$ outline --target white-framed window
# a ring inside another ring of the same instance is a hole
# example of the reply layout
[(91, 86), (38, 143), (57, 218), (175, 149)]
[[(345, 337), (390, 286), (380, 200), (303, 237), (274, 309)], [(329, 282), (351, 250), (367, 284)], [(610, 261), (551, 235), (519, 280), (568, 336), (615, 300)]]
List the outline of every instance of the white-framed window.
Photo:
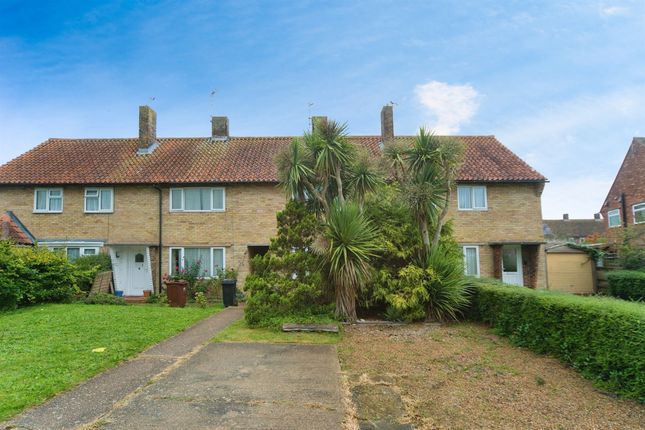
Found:
[(193, 263), (200, 262), (200, 276), (206, 277), (210, 277), (215, 273), (225, 268), (225, 247), (170, 247), (169, 273), (174, 275), (181, 270), (190, 268)]
[(487, 210), (487, 193), (486, 186), (457, 186), (458, 210)]
[(464, 271), (466, 275), (480, 277), (480, 265), (479, 250), (479, 246), (464, 246), (462, 247), (464, 258)]
[(99, 252), (99, 247), (79, 247), (71, 246), (69, 247), (50, 247), (49, 249), (56, 252), (62, 252), (66, 253), (69, 261), (74, 261), (81, 256), (97, 255)]
[(187, 212), (221, 212), (225, 211), (225, 189), (221, 187), (211, 187), (207, 188), (199, 187), (193, 187), (189, 188), (174, 188), (170, 189), (170, 212), (177, 212), (182, 211)]
[(59, 213), (63, 212), (63, 188), (36, 188), (34, 194), (34, 212), (39, 213)]
[(633, 205), (634, 224), (638, 224), (645, 223), (645, 202), (641, 203), (640, 203)]
[(621, 220), (620, 209), (615, 209), (607, 212), (608, 224), (609, 228), (611, 228), (620, 227), (622, 224)]
[(86, 213), (113, 213), (113, 188), (86, 188), (84, 197), (85, 201), (84, 207)]

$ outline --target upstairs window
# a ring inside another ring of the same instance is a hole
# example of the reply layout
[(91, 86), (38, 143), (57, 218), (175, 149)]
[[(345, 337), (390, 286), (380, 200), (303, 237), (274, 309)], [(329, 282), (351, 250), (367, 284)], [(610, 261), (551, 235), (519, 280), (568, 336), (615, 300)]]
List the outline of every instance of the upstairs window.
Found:
[(645, 223), (645, 202), (637, 204), (636, 203), (633, 207), (634, 223), (637, 224)]
[(113, 190), (110, 188), (85, 188), (85, 213), (109, 213), (113, 212)]
[(170, 210), (174, 212), (176, 211), (195, 212), (220, 212), (225, 210), (225, 192), (224, 188), (175, 188), (170, 190)]
[(457, 186), (458, 204), (458, 210), (487, 210), (487, 195), (486, 186)]
[(608, 219), (608, 224), (609, 228), (611, 228), (620, 227), (622, 223), (621, 222), (620, 209), (613, 209), (615, 210), (608, 211), (607, 215)]
[(34, 212), (49, 213), (61, 213), (63, 210), (63, 190), (60, 188), (56, 188), (48, 189), (40, 188), (35, 190), (34, 203)]

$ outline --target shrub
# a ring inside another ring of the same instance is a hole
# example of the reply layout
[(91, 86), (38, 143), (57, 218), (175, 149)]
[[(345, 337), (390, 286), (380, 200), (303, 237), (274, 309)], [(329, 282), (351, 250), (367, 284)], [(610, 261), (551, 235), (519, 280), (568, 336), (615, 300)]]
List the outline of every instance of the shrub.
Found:
[(500, 335), (508, 336), (513, 344), (529, 348), (538, 353), (555, 355), (593, 381), (600, 387), (626, 397), (645, 402), (645, 309), (643, 305), (610, 298), (590, 297), (581, 297), (568, 294), (503, 285), (495, 281), (480, 281), (475, 283), (471, 312), (473, 318), (491, 324)]
[(204, 295), (205, 299), (210, 302), (213, 302), (221, 300), (222, 292), (221, 281), (217, 278), (205, 278), (201, 279), (197, 279), (194, 284), (188, 284), (187, 289), (187, 296), (192, 299), (198, 294)]
[(94, 294), (91, 294), (82, 301), (86, 304), (98, 304), (105, 305), (103, 304), (120, 305), (126, 305), (125, 299), (111, 294), (103, 293), (98, 293)]
[(22, 295), (22, 291), (20, 281), (20, 274), (26, 270), (22, 261), (16, 258), (14, 254), (14, 248), (7, 240), (0, 242), (0, 310), (11, 309), (16, 308)]
[(146, 303), (153, 304), (168, 304), (168, 302), (167, 295), (164, 293), (160, 294), (156, 294), (154, 293), (147, 297), (146, 302)]
[(619, 271), (613, 271), (608, 273), (609, 291), (611, 295), (617, 297), (628, 300), (641, 301), (645, 300), (645, 272), (639, 271), (621, 270)]
[(244, 289), (248, 295), (245, 310), (245, 318), (249, 326), (276, 327), (287, 316), (295, 322), (302, 322), (317, 315), (328, 315), (334, 308), (329, 306), (331, 299), (324, 288), (320, 272), (318, 259), (310, 250), (319, 225), (315, 216), (309, 213), (303, 204), (291, 200), (284, 210), (277, 214), (278, 226), (278, 234), (272, 241), (267, 254), (254, 257), (251, 262), (252, 273), (246, 278)]
[(109, 255), (105, 253), (101, 253), (96, 255), (90, 255), (78, 257), (73, 263), (77, 270), (76, 272), (77, 280), (77, 285), (80, 290), (87, 293), (91, 288), (97, 273), (105, 271), (112, 270), (111, 260)]
[(208, 301), (204, 293), (202, 292), (197, 292), (194, 297), (196, 303), (199, 307), (204, 308), (208, 305)]

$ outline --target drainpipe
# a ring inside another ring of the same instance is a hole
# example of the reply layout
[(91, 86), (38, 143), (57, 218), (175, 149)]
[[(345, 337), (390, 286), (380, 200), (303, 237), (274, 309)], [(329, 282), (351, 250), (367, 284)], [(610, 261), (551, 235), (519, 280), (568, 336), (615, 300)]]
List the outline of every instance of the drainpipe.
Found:
[(623, 227), (627, 227), (628, 223), (627, 222), (626, 201), (625, 197), (625, 193), (621, 193), (621, 198), (620, 196), (621, 204), (621, 211), (622, 217)]
[(157, 285), (158, 289), (157, 293), (160, 294), (162, 285), (161, 286), (162, 280), (162, 224), (162, 198), (163, 192), (160, 186), (155, 185), (152, 187), (158, 190), (158, 217), (159, 221), (158, 230), (158, 281)]

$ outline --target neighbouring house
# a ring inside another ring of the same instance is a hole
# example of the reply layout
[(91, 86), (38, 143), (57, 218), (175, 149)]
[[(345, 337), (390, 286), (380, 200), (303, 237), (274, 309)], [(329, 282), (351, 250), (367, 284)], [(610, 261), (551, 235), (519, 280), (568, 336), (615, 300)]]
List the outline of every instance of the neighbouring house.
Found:
[(592, 237), (597, 237), (603, 234), (605, 230), (604, 224), (599, 213), (596, 213), (593, 219), (570, 219), (568, 214), (563, 214), (563, 219), (547, 219), (543, 220), (543, 224), (544, 236), (548, 242), (568, 242), (581, 243)]
[(14, 215), (12, 211), (6, 211), (4, 214), (0, 215), (0, 240), (8, 240), (13, 242), (18, 245), (29, 246), (36, 244), (36, 240), (29, 230), (22, 224), (18, 218)]
[(634, 243), (645, 247), (645, 137), (634, 137), (621, 166), (602, 206), (601, 211), (606, 222), (606, 235), (613, 241), (620, 240), (626, 228), (632, 231), (634, 236)]
[[(156, 134), (156, 113), (149, 106), (139, 108), (139, 138), (51, 139), (0, 167), (0, 210), (9, 210), (25, 225), (29, 226), (39, 245), (66, 251), (70, 259), (106, 250), (112, 258), (116, 288), (129, 296), (141, 296), (146, 289), (158, 291), (162, 275), (176, 271), (197, 260), (201, 261), (206, 276), (219, 268), (232, 267), (238, 269), (241, 283), (248, 273), (250, 257), (267, 251), (270, 239), (276, 233), (276, 212), (284, 207), (287, 197), (278, 187), (275, 157), (294, 137), (235, 137), (230, 135), (228, 117), (211, 117), (211, 136), (191, 138), (159, 138)], [(455, 236), (463, 249), (466, 273), (477, 276), (496, 277), (507, 283), (542, 288), (546, 277), (541, 208), (541, 196), (546, 179), (492, 136), (457, 136), (465, 145), (465, 160), (458, 176), (458, 187), (451, 200), (450, 215), (454, 221)], [(350, 141), (377, 157), (388, 139), (411, 140), (413, 136), (395, 136), (392, 107), (387, 105), (381, 112), (381, 135), (351, 136)]]

